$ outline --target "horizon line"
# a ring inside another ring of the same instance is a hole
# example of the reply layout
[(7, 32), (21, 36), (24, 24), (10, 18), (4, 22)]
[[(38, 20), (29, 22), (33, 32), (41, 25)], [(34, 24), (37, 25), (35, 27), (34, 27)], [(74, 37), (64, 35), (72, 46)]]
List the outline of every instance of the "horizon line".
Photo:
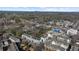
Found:
[(41, 12), (79, 12), (79, 7), (0, 7), (0, 11), (23, 11), (34, 12), (32, 11)]

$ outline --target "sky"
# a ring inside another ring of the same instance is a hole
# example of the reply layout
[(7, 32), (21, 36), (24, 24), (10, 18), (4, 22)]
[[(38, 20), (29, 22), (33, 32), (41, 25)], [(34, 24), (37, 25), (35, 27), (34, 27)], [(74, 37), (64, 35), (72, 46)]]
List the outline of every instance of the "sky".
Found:
[(52, 12), (50, 11), (55, 12), (79, 12), (79, 7), (0, 7), (0, 11), (45, 11)]

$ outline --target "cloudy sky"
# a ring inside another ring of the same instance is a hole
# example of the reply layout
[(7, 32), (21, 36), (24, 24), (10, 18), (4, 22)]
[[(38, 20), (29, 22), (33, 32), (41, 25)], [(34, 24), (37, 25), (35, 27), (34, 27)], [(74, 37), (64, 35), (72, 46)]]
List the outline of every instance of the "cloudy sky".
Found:
[(0, 7), (0, 11), (48, 11), (51, 12), (49, 11), (58, 12), (79, 12), (79, 7)]

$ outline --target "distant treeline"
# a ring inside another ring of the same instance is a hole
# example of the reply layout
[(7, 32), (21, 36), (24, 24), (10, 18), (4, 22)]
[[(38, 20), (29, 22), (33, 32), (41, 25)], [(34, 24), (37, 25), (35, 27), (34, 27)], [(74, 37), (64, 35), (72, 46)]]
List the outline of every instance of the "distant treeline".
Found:
[[(0, 18), (11, 16), (13, 18), (12, 16), (21, 17), (19, 18), (30, 20), (46, 20), (44, 21), (51, 20), (71, 20), (69, 21), (79, 20), (79, 12), (39, 12), (37, 11), (33, 12), (27, 11), (29, 12), (25, 11), (0, 11)], [(10, 17), (10, 19), (11, 19), (11, 18)]]

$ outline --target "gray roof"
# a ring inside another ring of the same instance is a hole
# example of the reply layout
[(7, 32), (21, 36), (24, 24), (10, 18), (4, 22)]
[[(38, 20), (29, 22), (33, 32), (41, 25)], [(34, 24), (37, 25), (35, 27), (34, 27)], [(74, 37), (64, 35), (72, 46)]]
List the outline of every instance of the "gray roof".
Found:
[[(46, 40), (45, 44), (47, 47), (51, 47), (53, 49), (54, 47), (54, 49), (63, 51), (67, 49), (66, 48), (61, 46), (61, 44), (65, 45), (67, 48), (69, 46), (69, 42), (66, 41), (69, 40), (70, 41), (68, 37), (59, 36), (58, 35), (56, 39), (55, 35), (53, 38), (50, 38)], [(56, 45), (51, 43), (53, 42), (53, 41), (57, 43)], [(60, 39), (61, 38), (63, 39)]]
[(17, 37), (10, 36), (9, 39), (11, 39), (13, 41), (14, 40), (16, 42), (20, 42), (20, 39), (16, 38)]

